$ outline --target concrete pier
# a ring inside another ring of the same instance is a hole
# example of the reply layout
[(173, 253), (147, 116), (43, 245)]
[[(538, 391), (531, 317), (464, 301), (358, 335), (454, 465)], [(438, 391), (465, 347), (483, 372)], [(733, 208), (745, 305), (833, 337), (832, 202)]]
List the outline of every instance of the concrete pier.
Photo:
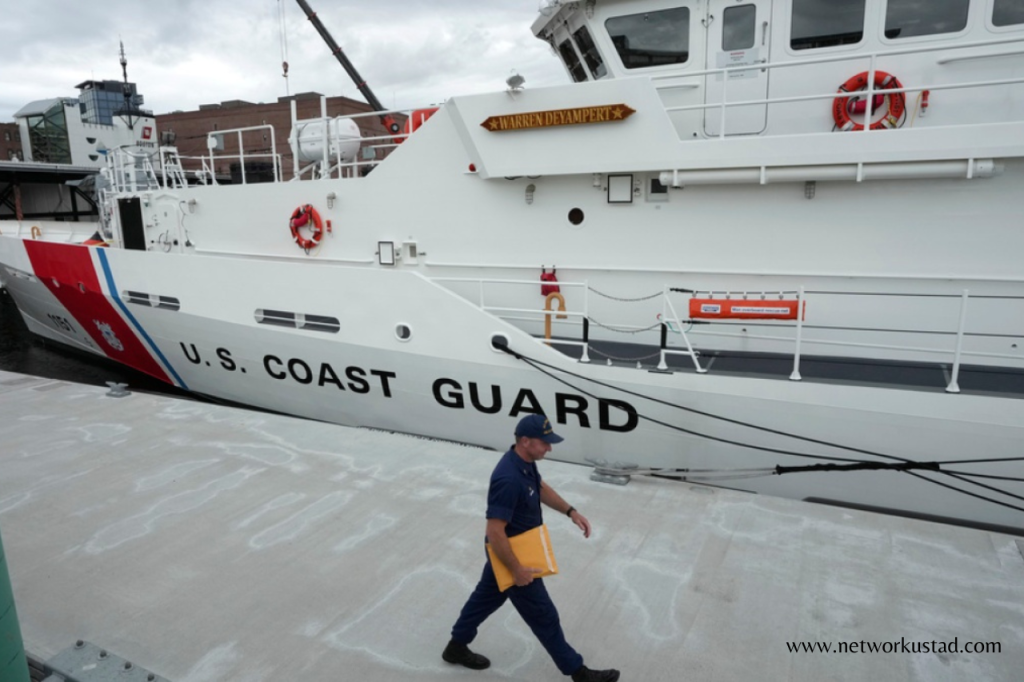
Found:
[[(499, 452), (136, 393), (126, 398), (107, 398), (103, 389), (0, 372), (0, 517), (26, 650), (45, 660), (82, 638), (175, 682), (546, 680), (564, 679), (509, 604), (486, 622), (472, 648), (492, 658), (492, 668), (479, 674), (449, 666), (439, 658), (452, 624), (482, 569), (486, 483)], [(591, 520), (596, 532), (586, 541), (567, 518), (546, 514), (561, 573), (546, 579), (569, 639), (592, 667), (620, 667), (623, 680), (916, 681), (1019, 680), (1024, 669), (1024, 560), (1020, 538), (656, 479), (638, 479), (623, 487), (592, 482), (585, 467), (543, 461), (544, 479)]]

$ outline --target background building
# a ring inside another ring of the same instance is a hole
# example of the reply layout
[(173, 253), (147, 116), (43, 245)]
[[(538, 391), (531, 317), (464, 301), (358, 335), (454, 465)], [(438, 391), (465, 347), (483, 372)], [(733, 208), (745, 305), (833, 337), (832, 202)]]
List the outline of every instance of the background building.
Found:
[[(106, 163), (105, 156), (108, 150), (123, 146), (131, 146), (156, 150), (156, 129), (152, 113), (138, 108), (143, 98), (136, 92), (134, 83), (121, 83), (117, 81), (85, 81), (77, 86), (81, 93), (79, 98), (61, 97), (35, 101), (24, 106), (15, 114), (25, 160), (42, 163), (72, 165), (87, 168), (102, 168)], [(125, 87), (131, 94), (127, 103), (123, 94)]]
[(24, 160), (19, 129), (17, 123), (0, 123), (0, 161)]
[(79, 99), (81, 114), (83, 122), (96, 124), (113, 125), (115, 114), (125, 109), (125, 90), (128, 91), (131, 113), (152, 115), (152, 112), (145, 112), (140, 107), (145, 103), (142, 95), (138, 93), (134, 83), (111, 80), (104, 81), (86, 81), (76, 86), (80, 91)]

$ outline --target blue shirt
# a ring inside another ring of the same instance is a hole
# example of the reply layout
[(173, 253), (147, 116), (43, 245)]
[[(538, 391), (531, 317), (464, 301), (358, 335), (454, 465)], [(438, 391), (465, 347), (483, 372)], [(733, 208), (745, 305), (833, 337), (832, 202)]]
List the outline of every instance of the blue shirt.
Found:
[(492, 474), (489, 487), (486, 517), (490, 519), (499, 519), (507, 521), (506, 533), (509, 538), (543, 524), (540, 499), (541, 479), (536, 463), (523, 460), (511, 448), (497, 464)]

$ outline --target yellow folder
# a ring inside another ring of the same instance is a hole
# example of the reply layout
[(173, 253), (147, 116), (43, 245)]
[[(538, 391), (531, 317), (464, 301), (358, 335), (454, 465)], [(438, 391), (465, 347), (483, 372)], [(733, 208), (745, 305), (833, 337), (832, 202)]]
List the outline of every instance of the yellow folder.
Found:
[[(543, 570), (534, 577), (541, 577), (557, 574), (558, 569), (546, 524), (509, 538), (511, 549), (520, 563), (524, 566)], [(516, 583), (510, 569), (503, 564), (493, 551), (489, 543), (487, 549), (499, 588), (503, 592)]]

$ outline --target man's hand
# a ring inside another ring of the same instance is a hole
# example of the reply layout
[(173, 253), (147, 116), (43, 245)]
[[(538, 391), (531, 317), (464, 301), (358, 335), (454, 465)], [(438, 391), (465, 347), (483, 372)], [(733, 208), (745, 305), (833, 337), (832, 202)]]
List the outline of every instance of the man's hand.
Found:
[(543, 572), (542, 569), (518, 565), (514, 571), (515, 586), (525, 586), (530, 584), (539, 574)]
[(583, 532), (585, 538), (589, 538), (591, 531), (591, 525), (587, 518), (574, 509), (571, 514), (571, 519)]

